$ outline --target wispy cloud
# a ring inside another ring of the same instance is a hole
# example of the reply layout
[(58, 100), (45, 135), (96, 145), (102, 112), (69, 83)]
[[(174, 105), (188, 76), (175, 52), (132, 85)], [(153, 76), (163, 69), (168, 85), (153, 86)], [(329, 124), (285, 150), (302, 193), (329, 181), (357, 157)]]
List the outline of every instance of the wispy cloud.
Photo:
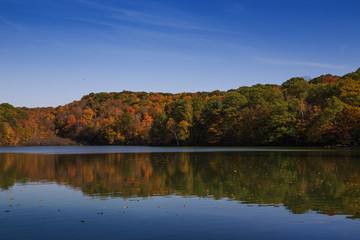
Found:
[(343, 70), (344, 69), (348, 67), (345, 65), (335, 65), (331, 64), (314, 62), (304, 61), (297, 61), (278, 59), (271, 58), (259, 57), (254, 58), (259, 62), (264, 64), (279, 65), (285, 65), (304, 66), (315, 67), (326, 68), (339, 69)]
[(172, 11), (171, 14), (163, 14), (162, 11), (158, 13), (141, 11), (118, 7), (113, 7), (88, 0), (78, 0), (78, 2), (84, 5), (98, 9), (104, 10), (109, 12), (108, 17), (113, 20), (118, 20), (132, 23), (164, 27), (174, 28), (186, 30), (192, 30), (213, 32), (217, 32), (231, 34), (240, 34), (237, 32), (233, 32), (226, 29), (205, 26), (202, 24), (197, 24), (194, 16), (190, 16), (183, 12), (176, 12)]
[(95, 8), (110, 11), (112, 14), (109, 16), (114, 19), (131, 22), (137, 23), (141, 23), (149, 25), (155, 25), (173, 27), (179, 28), (194, 29), (203, 29), (202, 27), (189, 23), (185, 21), (178, 20), (172, 17), (163, 15), (157, 14), (141, 11), (137, 11), (129, 9), (117, 7), (112, 7), (87, 0), (79, 0), (77, 1), (83, 4)]
[(16, 24), (11, 21), (10, 21), (4, 17), (0, 15), (0, 22), (2, 22), (8, 26), (18, 31), (23, 32), (24, 32), (24, 30), (20, 25)]

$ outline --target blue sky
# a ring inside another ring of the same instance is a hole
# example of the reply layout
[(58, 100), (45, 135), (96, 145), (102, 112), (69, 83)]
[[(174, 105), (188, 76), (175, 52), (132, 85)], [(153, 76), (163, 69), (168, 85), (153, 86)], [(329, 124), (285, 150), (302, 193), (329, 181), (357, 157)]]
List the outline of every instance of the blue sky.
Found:
[(0, 102), (7, 102), (15, 106), (58, 106), (80, 99), (83, 95), (93, 92), (116, 92), (124, 90), (162, 92), (187, 92), (225, 90), (262, 83), (280, 84), (291, 77), (300, 76), (314, 77), (328, 73), (340, 75), (354, 71), (360, 67), (360, 1), (356, 0), (331, 1), (283, 0), (250, 0), (246, 1), (228, 0), (47, 0), (0, 0)]

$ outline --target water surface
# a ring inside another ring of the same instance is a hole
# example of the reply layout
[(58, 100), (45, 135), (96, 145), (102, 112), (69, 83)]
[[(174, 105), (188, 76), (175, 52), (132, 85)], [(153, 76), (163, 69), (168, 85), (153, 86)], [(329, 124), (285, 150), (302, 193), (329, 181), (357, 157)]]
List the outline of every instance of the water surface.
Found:
[(235, 239), (302, 239), (306, 238), (357, 239), (360, 234), (360, 169), (359, 152), (355, 150), (345, 150), (258, 148), (162, 148), (140, 147), (31, 147), (27, 148), (2, 148), (0, 155), (0, 229), (1, 239), (97, 239), (101, 238), (120, 239), (196, 239), (200, 238), (217, 239), (225, 237)]

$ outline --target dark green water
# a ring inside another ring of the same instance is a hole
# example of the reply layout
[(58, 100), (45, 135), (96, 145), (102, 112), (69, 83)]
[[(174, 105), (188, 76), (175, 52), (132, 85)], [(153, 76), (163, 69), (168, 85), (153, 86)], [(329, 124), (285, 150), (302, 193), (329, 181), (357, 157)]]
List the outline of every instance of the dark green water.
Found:
[(0, 239), (200, 239), (217, 239), (221, 238), (242, 239), (360, 239), (360, 165), (359, 150), (283, 149), (215, 148), (158, 148), (136, 147), (43, 147), (39, 148), (1, 148), (0, 155)]

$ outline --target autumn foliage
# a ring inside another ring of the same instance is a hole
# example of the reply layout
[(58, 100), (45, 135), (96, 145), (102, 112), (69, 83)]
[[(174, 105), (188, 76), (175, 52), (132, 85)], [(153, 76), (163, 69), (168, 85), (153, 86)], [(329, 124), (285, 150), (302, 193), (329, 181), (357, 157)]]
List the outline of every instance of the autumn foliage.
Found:
[(360, 137), (360, 68), (356, 71), (342, 76), (324, 75), (307, 81), (303, 78), (292, 78), (280, 85), (257, 85), (224, 91), (170, 94), (166, 93), (157, 93), (135, 92), (90, 93), (78, 101), (54, 108), (16, 108), (6, 103), (0, 104), (0, 145), (18, 145), (33, 141), (55, 137), (68, 138), (82, 144), (101, 145), (109, 144), (120, 145), (334, 145), (339, 144), (358, 145)]

